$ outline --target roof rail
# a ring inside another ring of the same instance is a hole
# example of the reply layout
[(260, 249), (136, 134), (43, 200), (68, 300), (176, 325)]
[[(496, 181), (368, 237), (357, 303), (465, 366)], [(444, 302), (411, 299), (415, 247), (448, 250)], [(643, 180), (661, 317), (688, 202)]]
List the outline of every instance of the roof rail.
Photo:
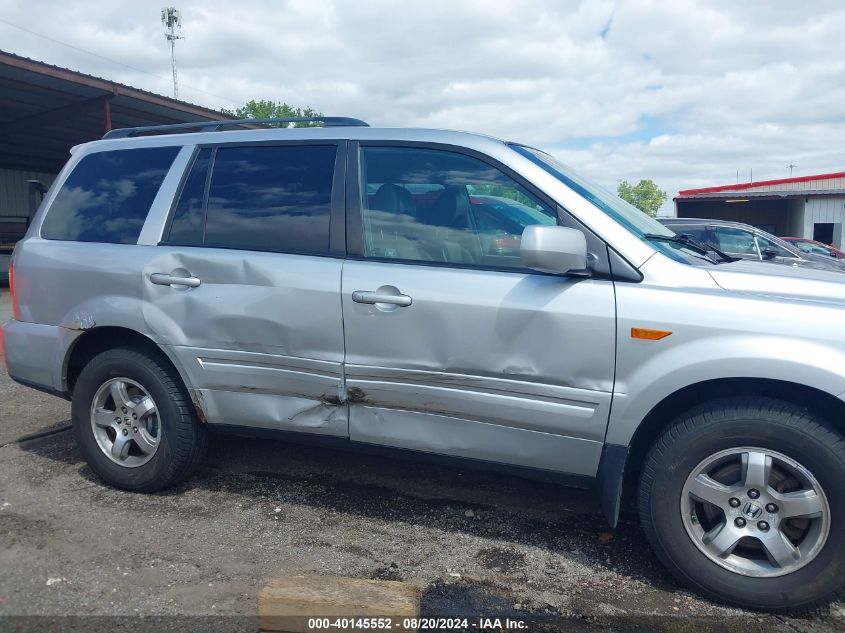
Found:
[(263, 118), (261, 119), (255, 118), (209, 121), (200, 121), (192, 123), (185, 123), (115, 129), (107, 132), (102, 139), (111, 139), (132, 137), (150, 134), (163, 134), (198, 131), (202, 132), (219, 131), (224, 127), (251, 125), (281, 123), (322, 122), (324, 127), (339, 127), (343, 126), (356, 127), (369, 127), (368, 123), (355, 118), (322, 116), (316, 117)]

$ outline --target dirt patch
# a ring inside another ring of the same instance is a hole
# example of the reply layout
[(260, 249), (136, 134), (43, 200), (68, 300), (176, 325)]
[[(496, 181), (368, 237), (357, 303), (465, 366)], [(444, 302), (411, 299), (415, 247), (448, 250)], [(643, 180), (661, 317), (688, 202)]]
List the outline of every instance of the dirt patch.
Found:
[(490, 570), (495, 571), (515, 571), (525, 566), (526, 562), (526, 558), (523, 553), (510, 549), (499, 547), (491, 547), (480, 550), (476, 556), (481, 565)]
[(39, 549), (43, 549), (49, 541), (53, 539), (57, 531), (53, 524), (46, 519), (36, 518), (11, 511), (7, 505), (0, 512), (0, 547), (6, 548), (16, 545), (24, 544)]

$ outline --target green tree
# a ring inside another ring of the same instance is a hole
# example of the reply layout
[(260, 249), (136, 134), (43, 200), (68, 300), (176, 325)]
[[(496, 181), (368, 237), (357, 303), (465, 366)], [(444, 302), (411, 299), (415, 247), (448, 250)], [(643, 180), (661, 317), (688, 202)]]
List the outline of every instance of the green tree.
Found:
[[(238, 119), (251, 118), (279, 118), (302, 117), (320, 117), (321, 113), (309, 107), (300, 108), (285, 103), (266, 100), (251, 100), (244, 105), (234, 110), (222, 109), (223, 113)], [(307, 127), (321, 125), (318, 123), (300, 122), (294, 124), (294, 127)], [(283, 126), (286, 124), (273, 124), (277, 126)]]
[(667, 195), (665, 191), (661, 190), (655, 182), (649, 179), (641, 179), (638, 183), (634, 185), (624, 180), (619, 183), (617, 187), (617, 193), (619, 197), (633, 205), (650, 216), (655, 217), (659, 209), (667, 199)]

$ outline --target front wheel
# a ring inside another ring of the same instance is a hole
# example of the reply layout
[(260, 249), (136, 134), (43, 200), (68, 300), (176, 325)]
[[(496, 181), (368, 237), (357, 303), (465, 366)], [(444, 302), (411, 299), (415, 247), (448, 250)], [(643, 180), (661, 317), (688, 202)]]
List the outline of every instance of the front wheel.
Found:
[(739, 606), (793, 614), (818, 608), (841, 594), (845, 578), (845, 439), (816, 416), (794, 405), (766, 398), (735, 398), (713, 402), (682, 415), (657, 440), (645, 462), (640, 484), (640, 512), (642, 525), (659, 558), (682, 582), (702, 593)]
[(96, 356), (85, 366), (75, 384), (72, 405), (72, 423), (77, 442), (91, 469), (104, 480), (115, 487), (138, 492), (153, 492), (173, 485), (188, 477), (198, 464), (207, 445), (207, 431), (199, 422), (178, 374), (162, 356), (140, 349), (121, 349), (108, 350)]

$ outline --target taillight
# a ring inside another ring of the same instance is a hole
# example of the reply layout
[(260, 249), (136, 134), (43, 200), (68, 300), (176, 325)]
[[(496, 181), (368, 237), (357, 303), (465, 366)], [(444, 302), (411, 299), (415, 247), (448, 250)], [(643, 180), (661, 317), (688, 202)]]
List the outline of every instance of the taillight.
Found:
[(9, 268), (9, 283), (10, 295), (12, 310), (12, 318), (15, 320), (20, 320), (20, 311), (18, 302), (16, 298), (15, 287), (14, 264), (14, 256), (13, 254)]

